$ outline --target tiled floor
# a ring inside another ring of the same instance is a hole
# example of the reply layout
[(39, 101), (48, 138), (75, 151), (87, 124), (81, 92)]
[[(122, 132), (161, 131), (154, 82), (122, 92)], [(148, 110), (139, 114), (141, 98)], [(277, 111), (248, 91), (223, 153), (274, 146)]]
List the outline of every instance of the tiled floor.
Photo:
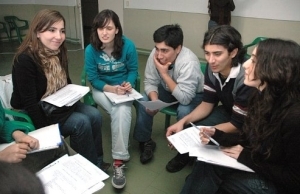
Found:
[[(192, 166), (185, 167), (182, 171), (175, 173), (170, 173), (165, 170), (165, 166), (170, 159), (176, 155), (176, 151), (172, 150), (169, 150), (165, 136), (164, 121), (164, 114), (158, 113), (155, 118), (154, 122), (152, 138), (157, 143), (157, 147), (155, 151), (155, 155), (153, 159), (150, 163), (144, 165), (140, 163), (139, 158), (138, 142), (136, 142), (130, 135), (130, 146), (129, 148), (131, 156), (130, 161), (126, 163), (127, 168), (126, 173), (127, 183), (124, 189), (120, 190), (114, 189), (111, 184), (112, 168), (108, 172), (110, 178), (104, 181), (105, 187), (96, 193), (114, 194), (112, 193), (137, 194), (174, 194), (179, 193), (184, 183), (186, 176), (191, 172)], [(80, 84), (80, 75), (83, 65), (83, 51), (79, 45), (67, 44), (68, 50), (70, 75), (73, 83)], [(17, 42), (9, 43), (0, 42), (0, 75), (10, 74), (13, 55), (19, 44)], [(104, 122), (102, 127), (103, 133), (104, 158), (106, 162), (112, 162), (111, 151), (110, 117), (101, 109), (99, 109), (102, 113)], [(141, 77), (141, 91), (143, 91), (143, 77), (145, 65), (148, 56), (143, 55), (139, 55), (139, 70)], [(133, 110), (132, 131), (135, 123), (135, 111)], [(172, 118), (171, 122), (175, 123), (175, 118)]]

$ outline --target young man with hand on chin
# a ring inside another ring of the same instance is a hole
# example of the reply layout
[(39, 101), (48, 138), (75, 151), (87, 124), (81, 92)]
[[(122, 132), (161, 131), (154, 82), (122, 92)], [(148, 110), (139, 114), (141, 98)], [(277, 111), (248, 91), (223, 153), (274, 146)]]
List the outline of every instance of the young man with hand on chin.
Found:
[[(166, 25), (161, 27), (154, 32), (153, 37), (155, 45), (147, 61), (145, 72), (145, 91), (142, 101), (151, 101), (160, 100), (167, 103), (178, 101), (179, 103), (175, 105), (177, 108), (177, 120), (181, 119), (192, 111), (201, 101), (204, 81), (204, 77), (200, 69), (200, 63), (196, 55), (189, 49), (183, 46), (183, 32), (179, 25), (176, 24), (172, 25)], [(141, 153), (140, 158), (141, 163), (145, 164), (151, 160), (153, 156), (153, 152), (157, 144), (151, 139), (153, 120), (154, 115), (160, 110), (152, 111), (139, 104), (137, 119), (134, 132), (134, 138), (140, 143), (139, 145)]]

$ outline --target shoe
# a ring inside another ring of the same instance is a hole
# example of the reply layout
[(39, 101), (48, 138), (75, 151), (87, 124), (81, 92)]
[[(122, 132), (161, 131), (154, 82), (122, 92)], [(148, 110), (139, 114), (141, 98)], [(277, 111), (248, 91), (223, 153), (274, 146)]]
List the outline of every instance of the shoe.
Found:
[(150, 140), (144, 143), (140, 143), (140, 145), (139, 145), (141, 153), (140, 158), (140, 162), (143, 164), (145, 164), (150, 161), (153, 157), (153, 152), (156, 147), (156, 143), (151, 139)]
[(166, 166), (166, 169), (167, 171), (172, 173), (177, 172), (181, 170), (189, 163), (191, 159), (188, 154), (189, 153), (183, 154), (178, 153), (174, 158), (170, 160)]
[(112, 183), (113, 187), (117, 189), (121, 189), (124, 188), (124, 187), (126, 183), (126, 179), (124, 171), (125, 165), (123, 164), (120, 166), (116, 166), (114, 165), (113, 167), (114, 171), (112, 179)]
[(103, 161), (102, 162), (99, 166), (102, 171), (107, 172), (111, 165), (110, 163), (107, 163)]

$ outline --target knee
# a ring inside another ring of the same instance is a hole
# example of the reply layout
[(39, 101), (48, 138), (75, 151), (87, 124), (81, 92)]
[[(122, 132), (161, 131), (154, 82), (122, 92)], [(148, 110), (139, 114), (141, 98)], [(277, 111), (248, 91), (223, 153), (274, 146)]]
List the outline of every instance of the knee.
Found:
[(192, 107), (188, 105), (184, 106), (186, 105), (179, 105), (177, 111), (177, 120), (179, 120), (183, 118), (183, 117), (187, 115), (192, 111)]

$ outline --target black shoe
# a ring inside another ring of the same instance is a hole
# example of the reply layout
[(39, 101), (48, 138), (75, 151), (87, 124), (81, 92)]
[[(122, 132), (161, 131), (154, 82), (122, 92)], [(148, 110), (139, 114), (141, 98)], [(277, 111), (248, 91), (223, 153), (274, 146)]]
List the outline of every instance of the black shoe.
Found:
[(102, 162), (100, 165), (101, 166), (99, 166), (102, 171), (107, 172), (111, 165), (110, 163), (107, 163), (103, 161)]
[(156, 146), (156, 144), (151, 138), (150, 140), (144, 143), (140, 143), (140, 145), (139, 145), (141, 153), (140, 157), (140, 161), (143, 165), (144, 164), (150, 161), (153, 157), (153, 152)]
[(177, 172), (181, 170), (189, 163), (191, 159), (188, 154), (189, 153), (183, 154), (178, 153), (174, 158), (170, 160), (166, 166), (166, 169), (167, 171), (172, 173)]

